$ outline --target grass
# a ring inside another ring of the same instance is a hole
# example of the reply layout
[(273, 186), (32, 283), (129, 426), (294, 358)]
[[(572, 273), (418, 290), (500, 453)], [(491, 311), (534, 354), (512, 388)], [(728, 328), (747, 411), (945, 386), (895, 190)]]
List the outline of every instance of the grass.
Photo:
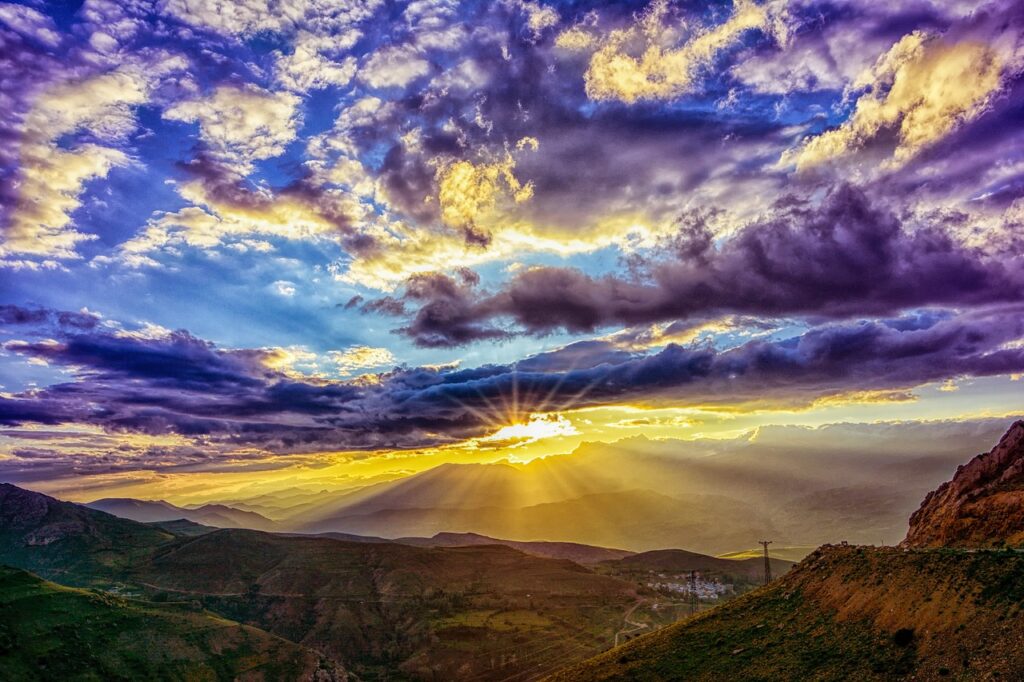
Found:
[(176, 606), (159, 606), (112, 596), (105, 593), (59, 586), (20, 570), (0, 566), (0, 680), (75, 680), (103, 682), (118, 680), (232, 680), (243, 674), (266, 680), (284, 680), (315, 672), (320, 666), (319, 656), (294, 644), (253, 628), (245, 627), (221, 617)]
[(613, 680), (771, 680), (1024, 679), (1024, 616), (1020, 607), (1024, 593), (1024, 555), (1002, 551), (927, 550), (906, 552), (890, 548), (832, 547), (813, 553), (806, 562), (782, 579), (710, 611), (629, 643), (551, 677), (559, 682)]

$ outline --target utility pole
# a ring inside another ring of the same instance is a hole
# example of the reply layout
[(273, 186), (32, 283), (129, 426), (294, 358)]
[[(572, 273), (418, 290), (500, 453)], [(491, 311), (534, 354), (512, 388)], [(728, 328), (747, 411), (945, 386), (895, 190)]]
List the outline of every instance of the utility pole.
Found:
[(764, 556), (764, 584), (767, 585), (772, 580), (771, 574), (770, 557), (769, 559), (768, 545), (773, 542), (769, 540), (762, 540), (758, 543), (763, 546)]
[(697, 573), (695, 570), (691, 570), (689, 575), (690, 595), (690, 614), (695, 615), (698, 610), (699, 603), (697, 591), (696, 577)]

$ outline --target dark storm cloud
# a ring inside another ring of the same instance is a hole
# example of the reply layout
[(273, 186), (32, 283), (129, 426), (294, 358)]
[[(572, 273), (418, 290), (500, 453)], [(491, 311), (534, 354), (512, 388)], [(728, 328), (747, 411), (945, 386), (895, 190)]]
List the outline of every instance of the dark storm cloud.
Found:
[(962, 244), (940, 227), (905, 225), (892, 211), (874, 206), (860, 190), (845, 185), (831, 192), (817, 207), (798, 200), (782, 201), (774, 210), (716, 247), (702, 226), (690, 224), (665, 244), (667, 257), (638, 263), (642, 277), (596, 276), (568, 267), (534, 267), (518, 273), (496, 293), (485, 294), (447, 280), (445, 287), (424, 288), (415, 281), (404, 298), (421, 306), (410, 323), (400, 330), (424, 346), (459, 345), (500, 334), (499, 321), (511, 320), (515, 326), (503, 331), (543, 334), (562, 329), (580, 333), (613, 325), (632, 325), (733, 313), (773, 316), (794, 315), (828, 318), (889, 314), (912, 307), (978, 305), (1020, 300), (1024, 291), (1024, 266), (1020, 254), (997, 260)]
[[(267, 351), (225, 351), (181, 331), (156, 339), (94, 331), (72, 333), (58, 343), (7, 342), (6, 351), (74, 369), (75, 380), (0, 398), (0, 424), (7, 426), (73, 424), (98, 426), (109, 432), (183, 436), (213, 453), (227, 454), (240, 449), (271, 454), (335, 450), (427, 447), (483, 435), (528, 413), (634, 402), (652, 404), (764, 403), (804, 404), (822, 397), (852, 392), (904, 389), (954, 376), (990, 376), (1024, 371), (1024, 348), (1012, 343), (1024, 337), (1024, 308), (1017, 305), (970, 313), (931, 312), (889, 320), (821, 325), (792, 338), (756, 340), (726, 351), (703, 345), (686, 347), (673, 344), (654, 354), (624, 352), (609, 341), (591, 341), (528, 358), (514, 365), (487, 365), (467, 370), (401, 369), (380, 376), (378, 382), (334, 382), (290, 376), (266, 367)], [(173, 447), (160, 456), (173, 459)], [(515, 404), (516, 415), (502, 411)]]

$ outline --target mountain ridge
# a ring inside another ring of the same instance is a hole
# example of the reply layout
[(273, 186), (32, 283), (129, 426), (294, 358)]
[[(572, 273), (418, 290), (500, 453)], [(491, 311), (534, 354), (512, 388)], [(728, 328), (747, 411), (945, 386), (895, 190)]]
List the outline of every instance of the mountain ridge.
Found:
[(1024, 545), (1024, 421), (1016, 421), (991, 451), (981, 454), (959, 467), (953, 477), (928, 495), (911, 517), (907, 536), (900, 545), (906, 547), (927, 547), (946, 546), (983, 547), (1005, 544), (1011, 546)]

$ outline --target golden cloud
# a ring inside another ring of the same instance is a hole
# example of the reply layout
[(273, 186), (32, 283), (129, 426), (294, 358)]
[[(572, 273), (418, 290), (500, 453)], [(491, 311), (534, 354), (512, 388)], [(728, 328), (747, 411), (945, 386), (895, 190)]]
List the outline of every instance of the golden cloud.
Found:
[(863, 149), (883, 131), (895, 130), (898, 142), (887, 165), (891, 168), (903, 165), (925, 148), (986, 111), (995, 94), (1000, 90), (1005, 61), (996, 48), (983, 42), (967, 41), (951, 44), (929, 38), (919, 31), (906, 35), (880, 58), (873, 69), (859, 78), (853, 87), (868, 90), (857, 100), (853, 115), (839, 127), (806, 140), (800, 147), (784, 153), (781, 165), (795, 165), (798, 170), (804, 170)]
[(783, 18), (783, 3), (771, 2), (759, 5), (749, 0), (737, 0), (730, 16), (724, 23), (696, 32), (679, 46), (677, 28), (668, 26), (668, 3), (664, 0), (657, 0), (635, 25), (611, 32), (603, 40), (595, 38), (580, 27), (571, 28), (558, 37), (555, 45), (568, 49), (586, 49), (595, 44), (600, 46), (592, 56), (585, 77), (586, 93), (593, 100), (617, 100), (630, 104), (643, 100), (662, 100), (674, 98), (694, 89), (699, 70), (706, 67), (722, 52), (737, 44), (747, 31), (760, 30), (785, 41), (786, 30)]

